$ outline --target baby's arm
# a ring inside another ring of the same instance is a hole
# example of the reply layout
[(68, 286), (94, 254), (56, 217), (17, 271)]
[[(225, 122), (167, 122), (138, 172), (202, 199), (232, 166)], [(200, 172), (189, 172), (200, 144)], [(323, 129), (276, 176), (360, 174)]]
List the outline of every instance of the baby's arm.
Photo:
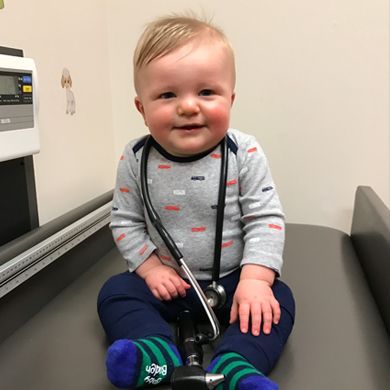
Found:
[(161, 262), (157, 255), (153, 252), (148, 259), (143, 262), (135, 271), (141, 278), (143, 278), (154, 296), (160, 300), (171, 300), (178, 297), (178, 296), (185, 297), (187, 291), (191, 286), (182, 279), (174, 269), (161, 263)]
[(240, 280), (234, 295), (233, 300), (230, 317), (230, 323), (235, 322), (239, 317), (240, 329), (243, 333), (247, 333), (249, 324), (249, 319), (251, 319), (251, 331), (254, 336), (260, 335), (261, 324), (264, 334), (270, 334), (272, 323), (278, 324), (280, 317), (280, 307), (278, 302), (275, 298), (271, 288), (275, 278), (275, 272), (268, 268), (260, 265), (250, 264), (246, 264), (242, 268)]
[(128, 264), (128, 268), (130, 272), (135, 272), (144, 279), (149, 288), (155, 297), (160, 300), (170, 300), (178, 296), (185, 296), (186, 290), (190, 287), (178, 274), (174, 269), (161, 263), (159, 258), (154, 251), (156, 247), (149, 236), (145, 221), (144, 210), (144, 206), (137, 180), (138, 162), (133, 150), (133, 143), (127, 145), (118, 166), (116, 185), (114, 193), (113, 209), (110, 224), (117, 247)]
[(230, 323), (239, 319), (240, 331), (245, 332), (251, 331), (253, 335), (258, 335), (262, 331), (267, 335), (271, 330), (272, 322), (277, 323), (280, 317), (280, 307), (273, 294), (272, 287), (276, 275), (280, 273), (283, 260), (282, 256), (284, 240), (284, 216), (267, 161), (262, 149), (253, 136), (243, 137), (237, 154), (240, 190), (239, 199), (242, 212), (242, 218), (245, 244), (241, 266), (241, 276), (233, 300)]

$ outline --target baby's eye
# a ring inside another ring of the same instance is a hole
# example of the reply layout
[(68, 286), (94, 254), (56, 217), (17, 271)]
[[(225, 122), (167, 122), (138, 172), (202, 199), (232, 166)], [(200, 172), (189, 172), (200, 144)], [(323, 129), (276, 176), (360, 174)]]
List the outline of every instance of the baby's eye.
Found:
[(161, 99), (170, 99), (175, 97), (175, 94), (172, 92), (165, 92), (159, 95), (160, 100)]
[(202, 96), (210, 96), (214, 94), (214, 91), (210, 89), (204, 89), (200, 91), (199, 95)]

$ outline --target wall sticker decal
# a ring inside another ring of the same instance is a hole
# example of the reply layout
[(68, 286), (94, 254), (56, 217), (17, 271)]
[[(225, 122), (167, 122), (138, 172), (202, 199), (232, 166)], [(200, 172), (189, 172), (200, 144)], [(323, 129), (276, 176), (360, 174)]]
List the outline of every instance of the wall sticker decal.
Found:
[(69, 70), (66, 68), (64, 68), (62, 73), (61, 82), (62, 88), (66, 88), (66, 114), (74, 115), (76, 111), (76, 104), (74, 94), (72, 90), (71, 89), (72, 85), (72, 81)]

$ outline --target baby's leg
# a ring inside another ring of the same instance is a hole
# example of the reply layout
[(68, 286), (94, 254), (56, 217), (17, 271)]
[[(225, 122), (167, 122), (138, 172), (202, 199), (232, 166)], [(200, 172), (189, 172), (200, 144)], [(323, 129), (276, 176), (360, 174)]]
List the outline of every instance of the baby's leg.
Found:
[(272, 326), (271, 334), (267, 335), (262, 333), (258, 336), (254, 336), (249, 332), (246, 334), (241, 333), (238, 322), (229, 326), (215, 352), (214, 358), (208, 369), (211, 372), (222, 372), (226, 376), (225, 384), (235, 385), (232, 388), (239, 390), (254, 389), (262, 389), (266, 390), (277, 389), (277, 385), (264, 376), (272, 370), (279, 358), (293, 326), (295, 314), (295, 303), (290, 289), (283, 282), (276, 280), (273, 287), (273, 292), (281, 307), (281, 318), (279, 324)]
[(182, 364), (180, 356), (172, 340), (172, 331), (166, 320), (174, 320), (177, 309), (175, 303), (159, 302), (151, 293), (144, 281), (135, 274), (126, 272), (115, 276), (108, 280), (101, 290), (98, 299), (98, 312), (108, 339), (111, 345), (107, 352), (106, 364), (108, 377), (113, 384), (119, 387), (135, 388), (147, 384), (155, 384), (168, 381), (175, 367)]
[(110, 344), (119, 339), (135, 339), (158, 335), (168, 339), (172, 339), (173, 333), (168, 321), (175, 321), (177, 314), (177, 308), (174, 301), (169, 302), (156, 299), (150, 291), (144, 280), (134, 273), (126, 272), (112, 277), (103, 285), (98, 297), (98, 313), (102, 324)]

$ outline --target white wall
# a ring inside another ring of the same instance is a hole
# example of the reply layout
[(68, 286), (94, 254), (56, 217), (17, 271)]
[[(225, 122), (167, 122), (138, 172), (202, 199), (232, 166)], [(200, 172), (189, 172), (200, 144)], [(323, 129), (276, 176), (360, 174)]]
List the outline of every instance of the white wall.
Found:
[[(69, 0), (65, 2), (57, 0), (7, 0), (4, 9), (0, 11), (0, 45), (24, 49), (24, 55), (35, 59), (39, 76), (41, 153), (34, 156), (39, 216), (42, 224), (58, 216), (107, 191), (113, 187), (116, 164), (114, 153), (111, 118), (111, 100), (108, 76), (106, 0)], [(76, 98), (77, 112), (73, 117), (65, 114), (66, 100), (65, 91), (60, 84), (63, 66), (69, 68), (73, 82), (72, 89)]]
[[(214, 17), (214, 21), (224, 29), (235, 47), (238, 71), (236, 100), (231, 125), (256, 135), (267, 153), (289, 222), (322, 224), (349, 231), (355, 187), (360, 184), (372, 186), (385, 202), (389, 205), (389, 147), (389, 6), (387, 0), (333, 0), (324, 2), (304, 0), (247, 0), (243, 2), (216, 0), (150, 0), (143, 2), (124, 0), (33, 0), (6, 0), (4, 9), (0, 11), (0, 45), (25, 49), (25, 56), (35, 58), (38, 67), (40, 87), (41, 154), (34, 156), (40, 218), (43, 223), (110, 189), (114, 185), (116, 164), (123, 147), (129, 140), (146, 132), (143, 122), (133, 105), (132, 68), (131, 62), (133, 49), (145, 23), (162, 14), (189, 9)], [(59, 84), (63, 66), (70, 68), (77, 105), (77, 114), (72, 117), (65, 115), (65, 92)]]
[(370, 185), (389, 204), (390, 163), (389, 158), (389, 6), (387, 0), (335, 0), (331, 1), (249, 0), (243, 2), (216, 0), (169, 1), (151, 0), (140, 2), (113, 0), (108, 8), (108, 31), (115, 145), (116, 155), (120, 154), (125, 143), (146, 131), (142, 121), (133, 106), (132, 68), (131, 61), (133, 49), (145, 23), (162, 14), (190, 9), (214, 17), (214, 21), (224, 29), (235, 48), (238, 74), (237, 83), (237, 95), (232, 120), (232, 126), (256, 135), (266, 151), (289, 222), (308, 223), (331, 226), (349, 232), (355, 189), (358, 185)]

